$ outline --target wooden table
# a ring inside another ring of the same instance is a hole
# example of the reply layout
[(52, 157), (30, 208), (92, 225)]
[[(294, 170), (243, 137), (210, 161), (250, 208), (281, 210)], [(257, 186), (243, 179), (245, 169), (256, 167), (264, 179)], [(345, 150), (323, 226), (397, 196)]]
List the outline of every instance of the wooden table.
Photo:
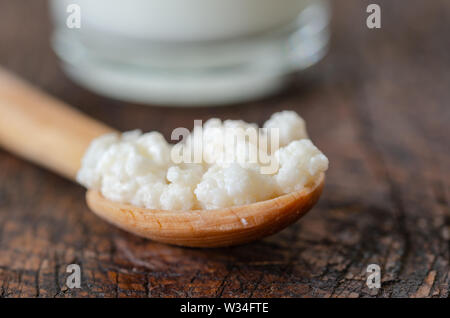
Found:
[[(275, 236), (245, 246), (217, 249), (195, 249), (167, 246), (136, 237), (109, 225), (89, 211), (84, 201), (84, 189), (47, 171), (0, 150), (0, 296), (9, 297), (255, 297), (449, 297), (449, 222), (450, 140), (449, 135), (450, 111), (450, 1), (444, 0), (375, 1), (382, 6), (382, 30), (370, 30), (365, 27), (367, 1), (336, 1), (331, 49), (327, 58), (281, 95), (253, 103), (219, 108), (180, 108), (146, 107), (103, 98), (73, 84), (62, 72), (48, 42), (50, 31), (45, 0), (0, 0), (0, 64), (52, 94), (111, 125), (123, 130), (137, 128), (162, 131), (167, 138), (175, 127), (192, 127), (194, 119), (221, 118), (240, 118), (261, 123), (273, 112), (293, 108), (306, 119), (311, 137), (329, 158), (331, 163), (326, 185), (321, 201), (305, 218)], [(80, 289), (67, 289), (66, 284), (66, 265), (78, 263), (82, 269), (82, 285)], [(368, 264), (380, 264), (382, 283), (380, 289), (369, 289), (366, 284)]]

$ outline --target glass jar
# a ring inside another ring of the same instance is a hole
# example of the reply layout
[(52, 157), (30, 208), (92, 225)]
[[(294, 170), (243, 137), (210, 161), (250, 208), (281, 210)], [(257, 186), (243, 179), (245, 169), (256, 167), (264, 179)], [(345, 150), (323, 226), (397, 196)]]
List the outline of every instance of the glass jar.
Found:
[[(54, 50), (63, 63), (64, 70), (72, 79), (98, 93), (123, 100), (145, 103), (155, 103), (163, 105), (214, 105), (241, 102), (272, 94), (282, 88), (288, 75), (302, 70), (317, 62), (325, 54), (329, 38), (329, 6), (326, 0), (128, 0), (51, 0), (51, 11), (55, 26), (52, 42)], [(78, 4), (80, 11), (80, 28), (69, 28), (67, 22), (69, 16), (68, 5)]]

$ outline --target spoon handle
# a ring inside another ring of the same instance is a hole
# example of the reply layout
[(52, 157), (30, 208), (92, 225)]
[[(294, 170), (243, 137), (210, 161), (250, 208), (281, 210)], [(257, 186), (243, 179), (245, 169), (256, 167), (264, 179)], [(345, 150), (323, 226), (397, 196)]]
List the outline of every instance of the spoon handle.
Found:
[(56, 99), (24, 82), (5, 70), (0, 69), (0, 146), (24, 158), (47, 168), (69, 179), (74, 180), (81, 163), (81, 159), (90, 142), (96, 137), (114, 130), (72, 108), (63, 102)]

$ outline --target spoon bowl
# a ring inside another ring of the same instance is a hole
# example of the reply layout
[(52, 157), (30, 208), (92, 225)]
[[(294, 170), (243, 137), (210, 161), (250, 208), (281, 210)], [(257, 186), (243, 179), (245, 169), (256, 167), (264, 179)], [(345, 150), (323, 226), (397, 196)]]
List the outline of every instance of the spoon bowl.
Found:
[(275, 233), (296, 221), (310, 210), (313, 205), (318, 201), (324, 184), (324, 174), (321, 174), (314, 186), (310, 188), (280, 196), (273, 199), (235, 207), (209, 210), (172, 211), (141, 208), (128, 204), (113, 202), (103, 197), (99, 191), (89, 189), (86, 196), (87, 203), (91, 210), (104, 219), (122, 229), (131, 233), (160, 242), (181, 246), (196, 247), (219, 247), (236, 245), (250, 242)]

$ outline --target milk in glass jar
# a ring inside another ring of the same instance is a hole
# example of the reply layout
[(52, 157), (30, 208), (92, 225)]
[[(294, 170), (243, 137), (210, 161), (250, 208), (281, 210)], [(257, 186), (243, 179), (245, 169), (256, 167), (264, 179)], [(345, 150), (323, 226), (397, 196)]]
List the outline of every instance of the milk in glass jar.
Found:
[[(52, 42), (55, 51), (61, 60), (66, 73), (77, 82), (101, 94), (119, 99), (149, 104), (172, 105), (217, 105), (247, 101), (274, 93), (282, 88), (290, 74), (298, 72), (312, 65), (322, 58), (326, 50), (329, 36), (329, 4), (326, 0), (119, 0), (51, 0), (51, 11), (55, 26)], [(79, 15), (79, 26), (71, 27), (68, 21), (74, 13)]]

